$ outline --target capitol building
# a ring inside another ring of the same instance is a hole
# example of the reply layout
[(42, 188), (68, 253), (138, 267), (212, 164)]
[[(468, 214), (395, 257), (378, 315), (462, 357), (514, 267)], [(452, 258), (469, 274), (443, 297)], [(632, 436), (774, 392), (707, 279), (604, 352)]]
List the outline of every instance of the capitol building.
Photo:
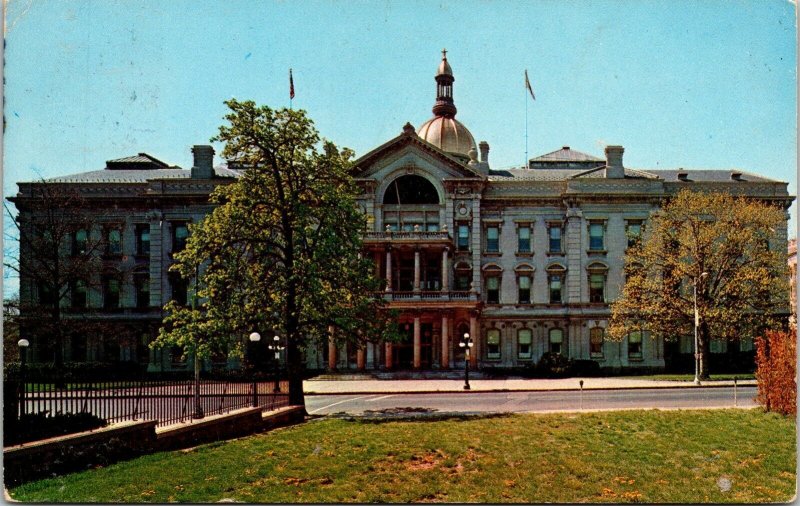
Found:
[[(455, 73), (444, 55), (435, 74), (433, 117), (418, 127), (406, 123), (395, 137), (356, 159), (352, 171), (361, 191), (357, 199), (369, 222), (363, 245), (364, 254), (374, 259), (375, 275), (387, 280), (383, 296), (396, 311), (405, 340), (395, 343), (372, 342), (362, 349), (332, 342), (306, 352), (309, 368), (347, 370), (463, 369), (465, 358), (459, 342), (465, 333), (474, 339), (470, 365), (479, 368), (516, 368), (536, 363), (546, 351), (598, 362), (601, 368), (616, 371), (634, 368), (663, 369), (676, 356), (693, 352), (690, 335), (670, 343), (652, 339), (646, 330), (629, 334), (622, 342), (606, 340), (605, 331), (610, 315), (609, 303), (621, 295), (625, 250), (639, 238), (650, 216), (665, 199), (683, 189), (726, 192), (776, 203), (788, 210), (792, 200), (785, 183), (738, 169), (686, 169), (644, 170), (625, 166), (623, 145), (608, 145), (603, 153), (587, 154), (563, 145), (529, 160), (525, 167), (503, 170), (492, 169), (489, 142), (476, 142), (468, 127), (458, 121), (454, 97)], [(112, 234), (118, 246), (104, 261), (106, 271), (125, 273), (120, 280), (98, 272), (99, 286), (63, 304), (79, 315), (118, 324), (121, 331), (104, 335), (74, 334), (65, 345), (66, 360), (123, 360), (147, 362), (150, 371), (186, 367), (175, 353), (147, 348), (161, 324), (164, 304), (171, 299), (186, 303), (188, 284), (168, 273), (173, 253), (184, 247), (190, 222), (198, 222), (213, 209), (207, 197), (216, 186), (233, 182), (240, 172), (225, 164), (214, 166), (211, 146), (194, 146), (194, 166), (187, 171), (144, 153), (107, 162), (106, 168), (50, 179), (54, 183), (77, 187), (101, 219), (104, 234)], [(12, 199), (22, 216), (29, 211), (37, 182), (19, 183), (19, 194)], [(735, 353), (753, 350), (750, 335), (735, 343), (712, 343), (712, 353)], [(35, 361), (49, 358), (46, 342), (23, 324), (21, 331), (30, 335)], [(19, 291), (22, 302), (40, 297), (34, 282), (22, 278)], [(786, 225), (779, 232), (779, 248), (787, 248)]]

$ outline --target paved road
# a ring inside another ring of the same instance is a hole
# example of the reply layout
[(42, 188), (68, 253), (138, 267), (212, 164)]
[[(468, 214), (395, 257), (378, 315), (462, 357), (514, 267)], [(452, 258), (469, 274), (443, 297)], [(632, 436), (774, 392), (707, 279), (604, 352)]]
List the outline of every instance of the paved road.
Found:
[[(343, 412), (354, 414), (393, 408), (421, 408), (443, 412), (534, 412), (611, 409), (652, 408), (711, 408), (734, 407), (734, 389), (730, 387), (617, 390), (589, 390), (582, 393), (575, 391), (437, 393), (423, 394), (370, 394), (310, 395), (305, 398), (308, 413), (321, 415)], [(754, 407), (755, 386), (740, 386), (737, 390), (736, 407)]]

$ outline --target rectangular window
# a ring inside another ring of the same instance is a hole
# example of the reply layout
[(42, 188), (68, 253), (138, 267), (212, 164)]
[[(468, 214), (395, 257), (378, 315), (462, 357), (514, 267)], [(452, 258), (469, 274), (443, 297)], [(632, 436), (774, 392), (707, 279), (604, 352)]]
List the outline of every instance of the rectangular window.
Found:
[(590, 356), (593, 358), (603, 358), (604, 329), (601, 327), (595, 327), (590, 330)]
[(122, 251), (121, 236), (121, 232), (118, 228), (107, 229), (106, 244), (106, 255), (120, 255)]
[(531, 253), (531, 229), (529, 225), (525, 225), (518, 228), (518, 253)]
[(499, 228), (495, 226), (487, 227), (486, 248), (486, 253), (495, 253), (499, 252)]
[(642, 228), (642, 221), (627, 221), (626, 224), (627, 246), (631, 247), (637, 243), (640, 240)]
[(459, 291), (465, 291), (470, 289), (471, 275), (467, 273), (457, 272), (456, 277), (455, 289)]
[(87, 289), (86, 284), (83, 280), (78, 280), (73, 282), (71, 287), (70, 300), (71, 307), (77, 309), (81, 309), (86, 308), (87, 304)]
[(144, 256), (149, 256), (150, 252), (150, 224), (138, 224), (136, 227), (136, 251), (137, 255)]
[(639, 360), (642, 359), (642, 332), (638, 331), (633, 331), (628, 336), (628, 355), (629, 359)]
[(549, 280), (550, 304), (562, 303), (561, 285), (562, 287), (562, 276), (559, 274), (552, 274), (549, 276)]
[(590, 222), (589, 227), (589, 251), (604, 251), (604, 232), (605, 226), (603, 222)]
[(521, 275), (518, 280), (519, 288), (519, 297), (518, 299), (520, 304), (530, 304), (531, 277), (528, 275)]
[(103, 282), (103, 305), (104, 309), (109, 309), (111, 310), (120, 308), (120, 280), (115, 277), (104, 277)]
[(500, 348), (500, 331), (497, 329), (490, 329), (487, 333), (487, 359), (498, 359), (501, 357)]
[(561, 329), (555, 328), (550, 330), (549, 335), (549, 350), (551, 353), (555, 353), (562, 354), (563, 334), (563, 330)]
[(530, 359), (532, 356), (532, 331), (529, 329), (520, 329), (517, 334), (518, 338), (518, 358), (523, 359)]
[(170, 277), (170, 281), (172, 292), (172, 300), (175, 300), (178, 305), (187, 306), (188, 300), (188, 282), (178, 275), (173, 275)]
[(562, 229), (560, 225), (553, 224), (548, 228), (549, 240), (549, 253), (562, 253)]
[(189, 234), (188, 227), (186, 223), (173, 223), (172, 232), (173, 232), (172, 239), (172, 253), (176, 253), (184, 250), (186, 246), (186, 242), (188, 238)]
[(493, 276), (487, 278), (486, 282), (487, 292), (487, 303), (494, 304), (499, 304), (499, 277)]
[(457, 249), (461, 251), (465, 251), (469, 250), (469, 226), (465, 224), (459, 224), (458, 227), (457, 245)]
[(605, 303), (605, 275), (600, 273), (596, 274), (590, 274), (589, 279), (589, 299), (591, 303)]
[(135, 275), (136, 303), (136, 307), (141, 309), (149, 307), (150, 303), (150, 282), (149, 275), (144, 273)]
[(72, 255), (81, 255), (86, 254), (88, 245), (88, 233), (85, 229), (81, 229), (76, 231), (73, 235), (72, 248)]
[(40, 282), (37, 287), (38, 297), (39, 304), (43, 305), (48, 306), (54, 305), (56, 301), (55, 295), (49, 283)]

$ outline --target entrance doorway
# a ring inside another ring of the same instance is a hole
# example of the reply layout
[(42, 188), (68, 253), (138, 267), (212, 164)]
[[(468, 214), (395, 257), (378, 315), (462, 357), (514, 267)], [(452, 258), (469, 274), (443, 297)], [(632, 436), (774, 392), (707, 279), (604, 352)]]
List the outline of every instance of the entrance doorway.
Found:
[[(394, 370), (413, 369), (414, 349), (414, 338), (413, 323), (409, 322), (400, 324), (400, 333), (402, 337), (400, 341), (393, 343), (392, 363)], [(432, 323), (421, 322), (420, 327), (421, 337), (420, 364), (421, 368), (426, 369), (431, 368), (433, 360), (433, 327)]]

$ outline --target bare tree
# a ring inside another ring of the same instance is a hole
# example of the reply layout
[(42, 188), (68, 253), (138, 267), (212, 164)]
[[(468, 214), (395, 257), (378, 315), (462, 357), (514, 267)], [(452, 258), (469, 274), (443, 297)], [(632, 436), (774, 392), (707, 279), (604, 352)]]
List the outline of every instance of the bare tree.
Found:
[(19, 211), (15, 216), (4, 202), (10, 221), (16, 229), (15, 234), (6, 233), (6, 239), (17, 240), (18, 248), (6, 248), (4, 266), (19, 276), (21, 294), (19, 304), (21, 328), (28, 329), (40, 348), (52, 348), (54, 364), (57, 368), (63, 365), (65, 336), (80, 329), (88, 323), (85, 318), (89, 290), (98, 285), (102, 266), (101, 254), (105, 251), (107, 239), (97, 220), (98, 214), (73, 186), (43, 181), (31, 185), (31, 194), (10, 198)]

